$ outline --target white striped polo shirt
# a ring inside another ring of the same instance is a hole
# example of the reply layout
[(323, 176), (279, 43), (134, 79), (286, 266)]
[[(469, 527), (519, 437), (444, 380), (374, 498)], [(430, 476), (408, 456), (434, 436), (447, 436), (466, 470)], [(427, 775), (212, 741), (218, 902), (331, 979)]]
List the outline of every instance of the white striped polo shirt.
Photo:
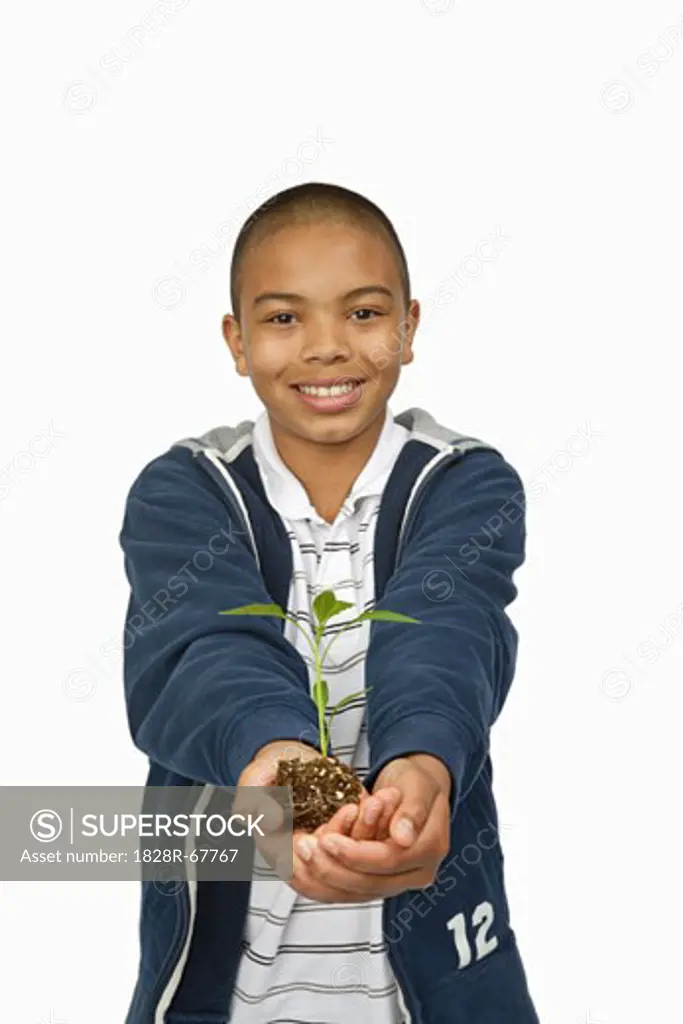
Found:
[[(231, 1024), (349, 1024), (404, 1024), (407, 1018), (388, 955), (382, 927), (383, 900), (344, 904), (319, 903), (299, 895), (289, 884), (277, 878), (257, 851), (241, 957), (232, 1003)], [(311, 628), (313, 599), (321, 590), (332, 589), (337, 597), (356, 606), (339, 617), (342, 623), (374, 605), (374, 536), (382, 491), (409, 432), (395, 421), (388, 408), (378, 443), (332, 524), (325, 522), (312, 505), (304, 488), (277, 452), (266, 411), (255, 422), (253, 434), (254, 453), (268, 499), (285, 521), (292, 551), (293, 573), (288, 606), (306, 630)], [(331, 707), (347, 694), (365, 689), (365, 660), (370, 624), (365, 621), (336, 639), (324, 671)], [(360, 697), (344, 708), (332, 719), (332, 750), (363, 779), (370, 768), (364, 698)], [(300, 631), (291, 622), (285, 622), (285, 635), (303, 656), (313, 680), (311, 651)], [(333, 637), (337, 628), (333, 618), (326, 636)]]

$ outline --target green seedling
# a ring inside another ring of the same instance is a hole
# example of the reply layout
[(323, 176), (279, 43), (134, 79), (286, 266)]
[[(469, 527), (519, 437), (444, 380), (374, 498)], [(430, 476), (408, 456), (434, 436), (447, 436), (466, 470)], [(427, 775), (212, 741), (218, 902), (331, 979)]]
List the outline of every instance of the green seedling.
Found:
[(326, 721), (325, 714), (329, 697), (328, 685), (323, 676), (323, 665), (335, 640), (354, 624), (368, 620), (408, 623), (417, 623), (421, 621), (399, 613), (383, 609), (372, 609), (364, 612), (345, 623), (322, 651), (322, 641), (329, 621), (354, 605), (348, 602), (338, 600), (332, 590), (325, 590), (314, 598), (313, 609), (316, 621), (312, 637), (292, 614), (285, 611), (276, 603), (250, 604), (218, 612), (227, 615), (251, 615), (282, 618), (292, 623), (305, 635), (313, 656), (314, 672), (312, 695), (317, 711), (322, 755), (326, 757), (329, 748), (332, 722), (336, 714), (353, 700), (367, 692), (371, 687), (346, 696), (331, 709)]

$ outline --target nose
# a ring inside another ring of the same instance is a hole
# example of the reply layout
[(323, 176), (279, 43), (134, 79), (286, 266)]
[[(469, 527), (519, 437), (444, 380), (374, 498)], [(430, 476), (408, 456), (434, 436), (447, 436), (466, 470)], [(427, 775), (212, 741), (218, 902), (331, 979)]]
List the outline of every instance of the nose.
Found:
[(351, 355), (351, 348), (342, 325), (331, 318), (328, 320), (318, 320), (310, 325), (303, 340), (300, 352), (301, 359), (305, 362), (318, 362), (327, 365), (340, 361), (347, 362)]

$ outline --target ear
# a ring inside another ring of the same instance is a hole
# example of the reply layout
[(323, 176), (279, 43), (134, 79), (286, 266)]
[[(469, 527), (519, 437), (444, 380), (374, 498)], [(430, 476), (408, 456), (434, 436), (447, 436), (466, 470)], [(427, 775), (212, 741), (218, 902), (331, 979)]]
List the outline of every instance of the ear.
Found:
[(227, 314), (223, 317), (222, 324), (222, 332), (226, 343), (234, 359), (236, 372), (242, 376), (249, 376), (249, 371), (245, 348), (245, 344), (240, 325), (236, 318), (231, 314)]
[(418, 300), (411, 300), (407, 313), (403, 321), (404, 337), (401, 353), (401, 365), (406, 365), (412, 362), (414, 357), (413, 352), (413, 342), (420, 318), (420, 308)]

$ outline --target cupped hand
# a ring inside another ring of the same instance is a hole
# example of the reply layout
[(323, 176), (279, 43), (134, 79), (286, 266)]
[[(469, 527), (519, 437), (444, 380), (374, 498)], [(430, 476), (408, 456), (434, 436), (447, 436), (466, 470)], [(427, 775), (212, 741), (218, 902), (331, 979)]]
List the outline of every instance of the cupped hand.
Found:
[(360, 841), (379, 841), (388, 836), (389, 822), (399, 803), (401, 794), (397, 788), (387, 787), (380, 793), (369, 794), (363, 787), (359, 804), (351, 803), (340, 808), (330, 820), (311, 833), (296, 831), (294, 835), (294, 874), (289, 884), (301, 895), (318, 902), (335, 903), (367, 902), (378, 897), (369, 878), (361, 871), (347, 871), (341, 884), (331, 884), (323, 878), (318, 868), (322, 854), (321, 842), (325, 836), (345, 836), (351, 844)]
[[(371, 794), (363, 787), (359, 804), (344, 804), (329, 821), (311, 833), (295, 830), (293, 837), (293, 875), (287, 882), (297, 893), (317, 902), (334, 903), (366, 902), (430, 884), (449, 846), (449, 799), (450, 777), (443, 763), (428, 755), (415, 754), (389, 762), (378, 776)], [(279, 758), (299, 756), (306, 760), (320, 756), (315, 748), (292, 741), (279, 741), (262, 748), (243, 772), (238, 784), (244, 787), (273, 786)], [(283, 820), (282, 808), (264, 794), (259, 794), (257, 810), (264, 812), (269, 831), (265, 839), (257, 838), (257, 845), (270, 865), (277, 870), (282, 854), (282, 834), (277, 831)], [(401, 822), (405, 818), (412, 823), (412, 832), (406, 832)], [(247, 788), (238, 794), (246, 800)]]
[(389, 817), (387, 838), (354, 839), (347, 829), (334, 832), (329, 830), (313, 837), (315, 848), (305, 866), (304, 878), (308, 887), (319, 891), (328, 890), (349, 895), (346, 901), (389, 897), (410, 889), (417, 889), (433, 883), (440, 865), (450, 847), (450, 774), (443, 763), (430, 755), (415, 754), (389, 762), (378, 776), (373, 791), (373, 799), (388, 789), (398, 791), (399, 796)]
[[(312, 833), (296, 830), (293, 835), (293, 857), (291, 863), (285, 853), (284, 813), (281, 805), (260, 788), (274, 785), (279, 760), (298, 757), (305, 761), (320, 757), (320, 751), (298, 741), (274, 741), (261, 748), (242, 772), (238, 780), (238, 788), (233, 810), (237, 813), (262, 813), (264, 817), (261, 823), (265, 836), (254, 835), (257, 847), (267, 863), (301, 895), (320, 902), (354, 902), (365, 898), (361, 879), (352, 893), (318, 883), (308, 875), (304, 859), (298, 854), (300, 842), (316, 845), (323, 835), (334, 833), (364, 840), (377, 839), (388, 836), (389, 821), (400, 799), (400, 790), (388, 786), (380, 794), (371, 796), (363, 786), (360, 795), (360, 804), (346, 804), (337, 811), (332, 818)], [(293, 864), (293, 874), (290, 879), (287, 869), (289, 863)]]

